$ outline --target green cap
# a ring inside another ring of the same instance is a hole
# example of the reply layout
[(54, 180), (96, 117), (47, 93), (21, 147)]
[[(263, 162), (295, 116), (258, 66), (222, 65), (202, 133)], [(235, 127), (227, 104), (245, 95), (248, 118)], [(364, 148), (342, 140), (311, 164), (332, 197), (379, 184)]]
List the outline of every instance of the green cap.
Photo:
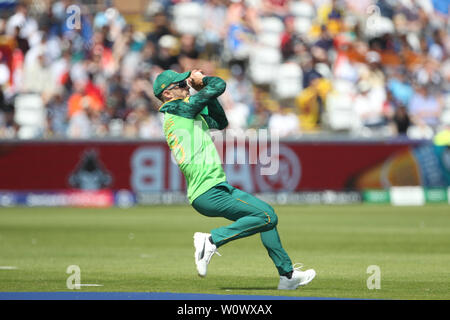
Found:
[(154, 94), (157, 98), (170, 84), (182, 81), (186, 79), (190, 76), (191, 72), (191, 71), (186, 72), (182, 73), (178, 73), (172, 70), (166, 70), (158, 75), (154, 82), (153, 87)]

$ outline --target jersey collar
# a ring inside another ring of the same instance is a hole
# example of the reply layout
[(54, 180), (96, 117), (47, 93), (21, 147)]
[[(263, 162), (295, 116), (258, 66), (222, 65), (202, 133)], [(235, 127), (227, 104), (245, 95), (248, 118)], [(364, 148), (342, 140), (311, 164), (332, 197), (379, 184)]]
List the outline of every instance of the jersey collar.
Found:
[(158, 110), (159, 111), (163, 112), (165, 110), (162, 110), (165, 105), (171, 102), (178, 100), (183, 100), (184, 102), (188, 102), (190, 97), (190, 96), (185, 97), (187, 98), (178, 98), (172, 99), (168, 101), (167, 101), (160, 106)]

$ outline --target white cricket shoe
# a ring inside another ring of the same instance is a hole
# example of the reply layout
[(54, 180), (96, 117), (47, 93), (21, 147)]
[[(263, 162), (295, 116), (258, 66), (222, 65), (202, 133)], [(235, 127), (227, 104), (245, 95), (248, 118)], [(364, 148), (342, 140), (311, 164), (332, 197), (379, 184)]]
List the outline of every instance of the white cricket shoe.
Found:
[(202, 277), (205, 277), (207, 273), (207, 268), (210, 261), (214, 253), (221, 255), (217, 251), (217, 247), (209, 241), (210, 234), (197, 232), (194, 235), (194, 240), (195, 254), (194, 254), (196, 266), (197, 267), (198, 275)]
[[(294, 264), (293, 268), (294, 268), (291, 279), (290, 279), (285, 276), (280, 276), (280, 282), (279, 280), (278, 290), (293, 290), (297, 289), (297, 287), (306, 285), (312, 281), (315, 277), (316, 273), (314, 269), (309, 269), (304, 271), (299, 270), (304, 266), (301, 264)], [(300, 265), (297, 267), (295, 266)]]

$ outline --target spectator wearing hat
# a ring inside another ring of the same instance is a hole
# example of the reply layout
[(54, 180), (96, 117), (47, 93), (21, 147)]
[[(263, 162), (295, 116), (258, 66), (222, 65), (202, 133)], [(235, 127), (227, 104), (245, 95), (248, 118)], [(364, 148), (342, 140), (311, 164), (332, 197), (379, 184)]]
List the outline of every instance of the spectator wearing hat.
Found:
[[(386, 98), (384, 90), (379, 90), (373, 88), (367, 80), (361, 80), (358, 84), (358, 93), (353, 102), (354, 111), (361, 127), (376, 130), (387, 124), (383, 109)], [(366, 130), (365, 132), (370, 132)]]
[(369, 51), (366, 55), (366, 61), (367, 65), (363, 69), (361, 76), (361, 78), (369, 83), (372, 88), (379, 88), (384, 90), (385, 82), (385, 76), (382, 69), (381, 62), (381, 57), (379, 53), (375, 51)]
[(156, 55), (153, 61), (154, 65), (155, 65), (164, 70), (169, 69), (173, 69), (180, 70), (179, 59), (178, 42), (177, 38), (168, 34), (161, 37), (158, 42), (157, 51)]

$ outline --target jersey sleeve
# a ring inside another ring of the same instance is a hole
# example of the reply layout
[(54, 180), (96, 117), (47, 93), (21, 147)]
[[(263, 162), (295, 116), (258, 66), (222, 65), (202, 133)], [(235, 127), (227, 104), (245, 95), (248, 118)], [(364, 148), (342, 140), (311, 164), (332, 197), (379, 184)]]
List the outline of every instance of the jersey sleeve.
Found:
[(187, 118), (194, 119), (198, 113), (199, 113), (207, 106), (213, 104), (213, 115), (219, 115), (221, 110), (215, 111), (219, 108), (224, 112), (217, 99), (226, 89), (226, 82), (218, 77), (204, 77), (203, 80), (205, 87), (195, 94), (182, 100), (170, 103), (164, 108), (164, 112), (166, 112)]
[(201, 114), (207, 123), (209, 128), (217, 129), (221, 130), (225, 129), (228, 125), (228, 121), (225, 113), (220, 103), (217, 99), (214, 99), (208, 103), (207, 106), (208, 110), (208, 114)]
[(226, 87), (226, 82), (218, 77), (204, 77), (203, 80), (205, 87), (195, 94), (191, 96), (184, 102), (186, 110), (184, 111), (187, 113), (193, 118), (209, 104), (215, 100), (225, 91)]
[[(226, 88), (226, 82), (218, 77), (204, 77), (203, 80), (205, 87), (195, 94), (190, 97), (189, 102), (194, 105), (199, 105), (205, 106), (209, 102), (214, 99), (218, 98), (222, 94), (223, 94)], [(201, 108), (197, 111), (201, 111), (203, 108), (199, 107)]]

